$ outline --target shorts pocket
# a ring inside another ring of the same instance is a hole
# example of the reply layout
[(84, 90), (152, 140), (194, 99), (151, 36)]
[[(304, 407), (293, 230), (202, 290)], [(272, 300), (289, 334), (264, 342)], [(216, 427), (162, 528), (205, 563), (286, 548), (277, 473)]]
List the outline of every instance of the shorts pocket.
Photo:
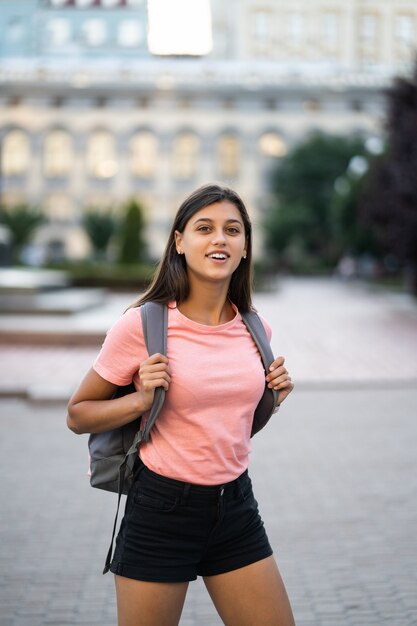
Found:
[(135, 502), (136, 506), (142, 509), (167, 513), (171, 512), (175, 510), (178, 504), (178, 498), (173, 499), (163, 498), (151, 496), (142, 492), (136, 493)]

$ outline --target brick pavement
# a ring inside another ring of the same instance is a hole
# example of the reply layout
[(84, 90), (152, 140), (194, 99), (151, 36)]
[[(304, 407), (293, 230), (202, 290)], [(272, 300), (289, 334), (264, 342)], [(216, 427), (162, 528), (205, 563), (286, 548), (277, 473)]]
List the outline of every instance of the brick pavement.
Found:
[[(256, 294), (255, 304), (272, 326), (273, 334), (272, 344), (276, 354), (284, 354), (294, 379), (300, 386), (341, 386), (414, 385), (417, 381), (417, 305), (408, 295), (374, 291), (360, 284), (345, 284), (330, 280), (282, 280), (276, 293)], [(55, 398), (66, 399), (93, 362), (106, 329), (115, 321), (135, 296), (129, 294), (109, 297), (107, 306), (97, 311), (90, 311), (71, 317), (28, 318), (0, 316), (0, 395), (28, 395), (34, 399)], [(24, 330), (65, 331), (68, 336), (63, 345), (28, 345), (1, 343), (1, 333), (11, 332), (13, 328)], [(97, 336), (95, 345), (77, 345), (71, 342), (71, 332)]]
[[(294, 609), (298, 626), (417, 626), (417, 548), (414, 535), (417, 527), (417, 458), (415, 454), (417, 423), (417, 308), (407, 296), (370, 291), (359, 285), (343, 285), (329, 281), (284, 281), (277, 295), (259, 294), (255, 302), (273, 327), (275, 352), (285, 354), (298, 388), (265, 432), (258, 435), (253, 444), (252, 474), (260, 505)], [(65, 406), (28, 403), (15, 399), (1, 399), (0, 404), (0, 497), (2, 503), (0, 521), (0, 626), (67, 626), (76, 624), (109, 626), (115, 624), (113, 579), (100, 573), (110, 534), (115, 501), (113, 495), (90, 489), (86, 475), (86, 437), (76, 437), (65, 428)], [(96, 346), (1, 346), (0, 379), (3, 393), (29, 392), (32, 398), (65, 398), (95, 357)], [(219, 621), (201, 581), (191, 585), (180, 626), (219, 626)], [(100, 328), (105, 329), (124, 307), (130, 298), (101, 312)], [(88, 320), (77, 318), (78, 327), (93, 323), (93, 311)]]
[[(293, 607), (298, 626), (417, 626), (417, 545), (414, 538), (417, 525), (417, 458), (414, 450), (417, 433), (417, 390), (310, 390), (298, 390), (265, 431), (254, 439), (251, 472), (260, 506)], [(89, 625), (112, 626), (116, 623), (112, 575), (100, 575), (107, 548), (115, 505), (115, 495), (90, 489), (86, 475), (86, 436), (76, 437), (64, 427), (65, 407), (32, 405), (16, 399), (0, 400), (0, 496), (3, 510), (0, 519), (0, 626), (52, 626)], [(220, 622), (201, 582), (191, 584), (180, 626), (220, 626)]]

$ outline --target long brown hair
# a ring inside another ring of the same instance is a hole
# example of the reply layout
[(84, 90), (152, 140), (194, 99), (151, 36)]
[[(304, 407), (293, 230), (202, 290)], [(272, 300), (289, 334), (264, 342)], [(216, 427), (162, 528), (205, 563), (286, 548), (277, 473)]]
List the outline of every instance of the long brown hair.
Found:
[(232, 275), (229, 287), (228, 296), (242, 313), (252, 309), (251, 293), (252, 289), (252, 272), (251, 268), (252, 248), (252, 231), (250, 219), (246, 208), (242, 200), (236, 192), (227, 187), (216, 184), (207, 184), (194, 191), (181, 205), (175, 217), (164, 254), (156, 270), (152, 283), (141, 298), (132, 304), (131, 307), (136, 307), (148, 301), (166, 303), (175, 300), (178, 304), (186, 300), (189, 294), (189, 284), (185, 257), (177, 253), (175, 243), (175, 231), (183, 232), (189, 219), (200, 210), (212, 204), (227, 200), (236, 206), (243, 220), (246, 240), (246, 259), (242, 259), (239, 265)]

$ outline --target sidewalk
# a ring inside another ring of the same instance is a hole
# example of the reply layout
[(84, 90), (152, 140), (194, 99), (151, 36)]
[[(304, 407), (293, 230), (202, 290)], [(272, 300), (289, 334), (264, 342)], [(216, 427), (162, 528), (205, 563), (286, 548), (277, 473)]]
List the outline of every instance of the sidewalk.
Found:
[[(272, 343), (275, 353), (286, 356), (288, 368), (297, 386), (319, 388), (398, 387), (417, 386), (417, 304), (408, 295), (374, 291), (360, 284), (345, 284), (326, 279), (289, 279), (281, 282), (276, 293), (256, 294), (255, 302), (258, 309), (271, 325), (273, 333)], [(28, 397), (34, 400), (66, 400), (94, 361), (106, 331), (135, 298), (134, 294), (109, 295), (106, 306), (68, 317), (58, 316), (0, 316), (0, 396)], [(21, 343), (25, 339), (31, 343)]]
[[(252, 441), (251, 472), (259, 504), (294, 610), (297, 626), (417, 626), (417, 547), (414, 534), (417, 527), (417, 349), (417, 305), (407, 296), (370, 291), (361, 285), (345, 285), (329, 280), (300, 280), (284, 280), (276, 294), (257, 294), (256, 305), (272, 327), (275, 354), (284, 354), (297, 387), (267, 428)], [(0, 333), (15, 332), (20, 323), (21, 333), (54, 332), (62, 343), (56, 345), (0, 343), (0, 476), (1, 513), (0, 518), (0, 626), (116, 626), (114, 583), (110, 575), (102, 576), (101, 571), (109, 543), (116, 502), (114, 495), (90, 488), (87, 476), (87, 436), (77, 437), (65, 428), (65, 401), (96, 355), (104, 334), (133, 298), (119, 295), (111, 298), (98, 316), (96, 310), (66, 319), (0, 318)], [(220, 626), (220, 622), (201, 580), (191, 584), (180, 626)], [(90, 344), (71, 344), (71, 337), (87, 337)], [(23, 402), (17, 395), (40, 402)]]
[[(417, 545), (414, 537), (417, 526), (417, 455), (417, 390), (314, 391), (297, 389), (266, 429), (253, 439), (251, 473), (260, 508), (294, 610), (297, 626), (417, 626)], [(0, 626), (116, 626), (116, 614), (113, 576), (101, 573), (110, 538), (117, 496), (90, 488), (87, 476), (87, 436), (77, 437), (65, 428), (65, 405), (43, 406), (30, 404), (14, 399), (0, 401), (0, 495), (2, 506), (0, 521)], [(220, 621), (201, 580), (191, 583), (180, 626), (220, 626)]]

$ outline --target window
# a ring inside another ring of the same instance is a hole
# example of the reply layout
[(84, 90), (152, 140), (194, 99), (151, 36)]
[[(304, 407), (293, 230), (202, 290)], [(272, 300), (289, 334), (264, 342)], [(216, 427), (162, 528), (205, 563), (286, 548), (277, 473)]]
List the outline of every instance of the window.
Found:
[(252, 22), (253, 26), (253, 31), (254, 37), (257, 43), (263, 43), (268, 42), (271, 36), (271, 16), (270, 12), (266, 11), (259, 10), (254, 13)]
[(7, 33), (7, 37), (10, 42), (16, 43), (22, 40), (24, 35), (24, 26), (23, 19), (19, 17), (12, 17), (8, 23)]
[(77, 7), (84, 8), (90, 7), (94, 4), (95, 0), (75, 0), (75, 4)]
[(249, 17), (252, 30), (253, 51), (255, 55), (268, 55), (272, 52), (273, 38), (273, 16), (271, 11), (263, 10), (257, 10)]
[(45, 176), (52, 178), (63, 177), (70, 175), (72, 167), (74, 161), (73, 144), (71, 136), (66, 131), (57, 129), (52, 131), (46, 136), (44, 144), (44, 152), (43, 159)]
[(188, 132), (183, 132), (176, 137), (174, 141), (173, 154), (174, 176), (178, 179), (187, 179), (196, 175), (198, 163), (198, 156), (200, 144), (198, 137), (194, 133)]
[(408, 14), (403, 14), (401, 15), (397, 15), (395, 21), (395, 34), (397, 42), (401, 45), (406, 47), (415, 45), (415, 25), (413, 16)]
[(22, 176), (28, 173), (31, 157), (31, 152), (29, 139), (23, 131), (19, 130), (11, 130), (5, 135), (1, 152), (1, 170), (5, 176)]
[(323, 44), (324, 44), (326, 48), (333, 49), (337, 47), (339, 39), (339, 15), (334, 12), (327, 12), (323, 14), (322, 29)]
[(120, 22), (118, 30), (118, 42), (121, 46), (128, 47), (134, 47), (138, 45), (142, 42), (143, 38), (143, 32), (142, 25), (139, 21), (124, 20)]
[(108, 131), (103, 130), (93, 131), (87, 142), (86, 159), (87, 170), (90, 176), (101, 179), (108, 179), (114, 177), (118, 170), (118, 164), (114, 138)]
[(288, 28), (288, 37), (290, 44), (297, 45), (301, 44), (303, 40), (304, 36), (304, 16), (300, 13), (293, 12), (288, 15), (288, 20), (287, 24)]
[(51, 5), (55, 7), (61, 7), (66, 5), (67, 3), (68, 5), (68, 0), (49, 0)]
[(71, 37), (71, 26), (70, 22), (66, 19), (62, 18), (53, 18), (48, 21), (46, 25), (46, 36), (48, 37), (48, 41), (49, 45), (56, 46), (64, 45), (70, 41)]
[(240, 156), (239, 141), (237, 137), (231, 134), (225, 134), (218, 139), (217, 152), (219, 175), (224, 178), (235, 178), (238, 176), (239, 168), (239, 158)]
[(377, 16), (373, 14), (362, 14), (360, 22), (360, 38), (362, 42), (370, 44), (375, 44), (377, 36)]
[(155, 174), (157, 162), (157, 151), (158, 149), (157, 140), (151, 132), (147, 131), (140, 131), (131, 139), (130, 146), (130, 169), (133, 176), (146, 179), (152, 178)]
[(93, 46), (93, 47), (102, 45), (106, 40), (107, 33), (106, 32), (106, 25), (104, 21), (100, 19), (90, 19), (86, 20), (82, 26), (82, 30), (85, 41), (88, 45)]
[(268, 157), (278, 158), (286, 155), (287, 149), (285, 142), (279, 134), (275, 132), (266, 132), (260, 137), (258, 145), (260, 150), (262, 154)]
[(101, 6), (105, 7), (106, 8), (112, 8), (116, 7), (120, 5), (120, 0), (101, 0)]

